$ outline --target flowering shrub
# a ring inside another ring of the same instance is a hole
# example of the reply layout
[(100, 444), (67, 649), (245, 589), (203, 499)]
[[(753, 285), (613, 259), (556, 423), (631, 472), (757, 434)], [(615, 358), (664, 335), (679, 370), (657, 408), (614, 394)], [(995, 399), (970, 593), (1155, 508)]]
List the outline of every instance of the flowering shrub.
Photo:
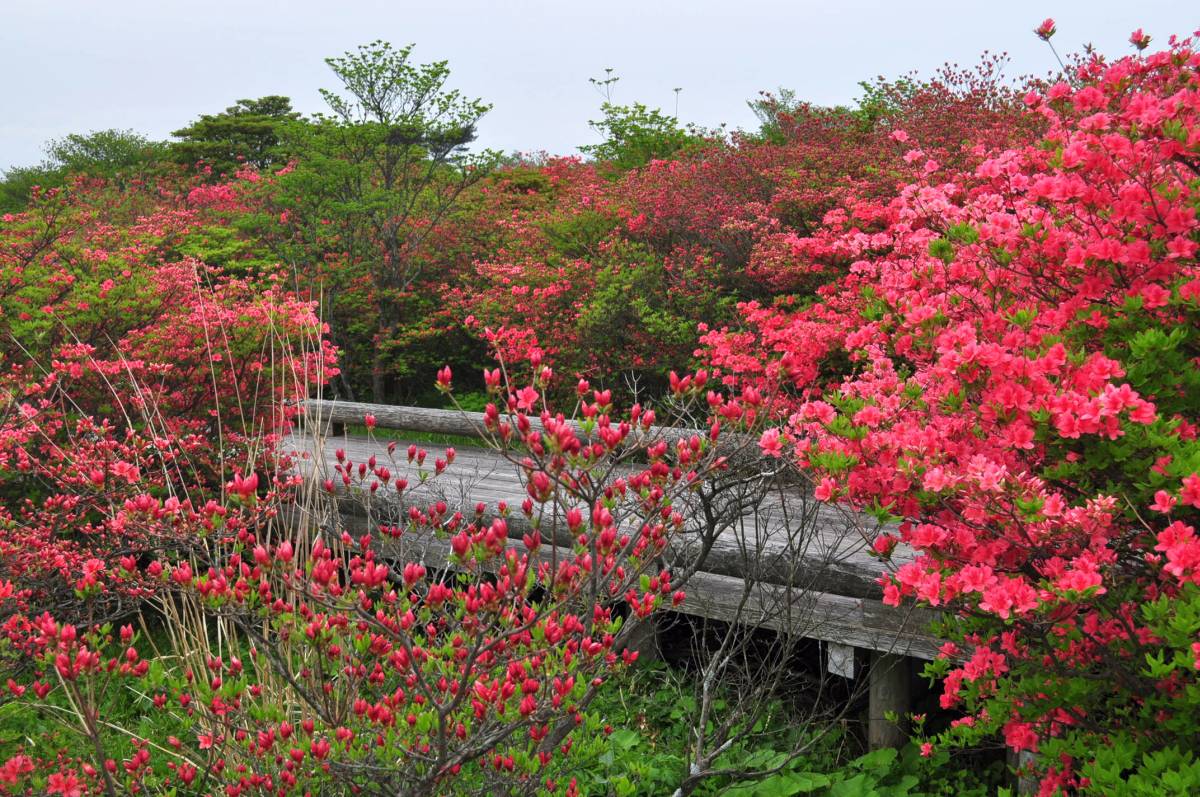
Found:
[(991, 150), (974, 168), (952, 169), (929, 157), (918, 138), (896, 130), (923, 175), (892, 198), (856, 197), (826, 215), (822, 228), (798, 242), (801, 269), (833, 259), (848, 263), (806, 308), (742, 306), (743, 327), (707, 333), (707, 354), (729, 380), (792, 396), (783, 430), (790, 454), (815, 475), (817, 496), (901, 519), (898, 536), (882, 535), (874, 546), (885, 557), (900, 543), (918, 554), (883, 582), (885, 601), (916, 600), (957, 610), (943, 630), (956, 639), (932, 671), (944, 677), (943, 705), (967, 711), (943, 741), (968, 740), (999, 732), (1011, 749), (1038, 751), (1043, 793), (1091, 786), (1101, 793), (1140, 768), (1191, 770), (1200, 701), (1197, 590), (1200, 447), (1197, 443), (1200, 336), (1200, 231), (1196, 193), (1200, 173), (1199, 58), (1192, 41), (1173, 41), (1167, 51), (1109, 61), (1089, 56), (1061, 79), (1026, 94), (1024, 101), (1044, 133), (1031, 145)]
[[(536, 166), (537, 182), (527, 172), (501, 172), (490, 201), (473, 206), (462, 223), (473, 229), (496, 230), (483, 249), (463, 253), (473, 260), (450, 286), (448, 301), (477, 334), (498, 333), (507, 343), (506, 355), (520, 358), (536, 347), (560, 370), (579, 373), (617, 389), (632, 374), (650, 394), (667, 390), (667, 372), (686, 363), (694, 349), (698, 325), (718, 326), (734, 318), (735, 301), (807, 292), (844, 270), (851, 260), (831, 246), (819, 253), (811, 242), (825, 214), (842, 208), (849, 197), (891, 196), (898, 184), (919, 178), (933, 157), (950, 166), (978, 162), (986, 151), (979, 142), (1022, 141), (1040, 124), (1020, 115), (1019, 95), (1001, 83), (1001, 59), (988, 59), (975, 71), (946, 70), (931, 82), (911, 80), (873, 85), (858, 111), (801, 107), (772, 110), (776, 137), (737, 134), (727, 141), (711, 140), (669, 160), (655, 160), (606, 181), (603, 164), (553, 160)], [(910, 149), (902, 125), (925, 137), (925, 158), (898, 157)], [(876, 219), (866, 216), (851, 221), (870, 227)], [(526, 192), (514, 190), (514, 184), (534, 186)]]
[[(11, 582), (4, 582), (9, 649), (30, 661), (8, 683), (8, 698), (61, 706), (76, 718), (88, 752), (54, 761), (17, 753), (0, 769), (0, 788), (10, 793), (169, 792), (244, 794), (340, 790), (420, 794), (441, 793), (450, 781), (483, 791), (513, 783), (530, 792), (575, 794), (576, 786), (553, 763), (569, 755), (582, 712), (614, 669), (637, 658), (624, 644), (635, 625), (659, 607), (680, 602), (684, 595), (654, 563), (683, 519), (671, 503), (724, 463), (713, 446), (718, 432), (669, 444), (653, 434), (654, 412), (635, 408), (621, 421), (611, 417), (611, 394), (579, 384), (578, 423), (548, 412), (541, 398), (553, 372), (539, 368), (530, 383), (516, 388), (496, 369), (486, 379), (499, 404), (489, 404), (484, 421), (489, 441), (525, 469), (528, 497), (513, 518), (506, 507), (490, 518), (480, 506), (473, 517), (416, 496), (453, 470), (453, 448), (432, 462), (415, 446), (356, 464), (337, 451), (337, 478), (324, 482), (324, 496), (340, 490), (363, 499), (372, 519), (357, 537), (347, 529), (330, 536), (276, 522), (289, 513), (282, 499), (302, 483), (296, 472), (263, 485), (257, 476), (236, 476), (193, 524), (177, 502), (146, 498), (127, 508), (196, 532), (206, 545), (185, 555), (159, 550), (147, 564), (123, 560), (118, 569), (85, 561), (80, 597), (136, 576), (157, 592), (161, 607), (187, 605), (230, 635), (225, 643), (185, 657), (182, 668), (152, 658), (132, 626), (70, 624), (27, 611)], [(145, 695), (168, 729), (165, 737), (136, 741), (123, 760), (108, 752), (120, 742), (103, 720), (105, 695), (126, 690)], [(389, 559), (379, 551), (409, 545), (423, 558)], [(451, 373), (445, 368), (438, 381), (448, 391)]]
[(336, 369), (312, 307), (278, 291), (228, 279), (194, 260), (170, 261), (170, 242), (198, 222), (192, 214), (163, 206), (127, 225), (103, 217), (105, 205), (91, 192), (103, 189), (80, 187), (79, 193), (57, 192), (0, 229), (0, 314), (9, 322), (10, 336), (0, 347), (0, 469), (4, 474), (0, 577), (11, 579), (29, 606), (57, 606), (62, 620), (75, 616), (65, 608), (76, 594), (94, 615), (103, 600), (119, 600), (126, 590), (99, 589), (121, 583), (136, 597), (144, 589), (130, 564), (162, 548), (188, 547), (217, 521), (222, 486), (233, 469), (274, 468), (272, 437), (283, 428), (282, 401), (299, 396)]
[[(0, 566), (0, 655), (7, 683), (0, 703), (64, 720), (77, 737), (5, 748), (0, 791), (13, 794), (298, 792), (379, 787), (436, 793), (452, 778), (470, 788), (516, 782), (523, 789), (576, 793), (557, 763), (573, 748), (572, 729), (611, 671), (636, 657), (624, 643), (641, 618), (684, 595), (654, 563), (682, 519), (671, 503), (718, 467), (713, 432), (669, 445), (652, 434), (655, 413), (635, 407), (623, 421), (610, 420), (612, 393), (576, 385), (578, 422), (545, 411), (553, 373), (536, 361), (531, 383), (516, 388), (496, 369), (482, 380), (501, 402), (487, 410), (489, 440), (526, 472), (529, 496), (517, 514), (465, 516), (440, 502), (410, 496), (435, 484), (453, 463), (452, 450), (425, 471), (426, 452), (411, 450), (412, 494), (394, 449), (363, 464), (339, 459), (340, 488), (368, 502), (372, 523), (354, 533), (295, 525), (297, 499), (317, 518), (332, 511), (323, 498), (306, 499), (294, 457), (278, 445), (293, 418), (287, 404), (336, 371), (312, 307), (279, 290), (270, 273), (236, 279), (178, 253), (235, 211), (219, 192), (164, 195), (157, 203), (81, 183), (5, 220), (3, 313), (18, 331), (4, 352), (0, 469), (5, 473)], [(438, 564), (403, 558), (408, 539), (444, 548)], [(118, 725), (113, 707), (127, 702), (132, 728)], [(380, 552), (399, 544), (399, 562)]]

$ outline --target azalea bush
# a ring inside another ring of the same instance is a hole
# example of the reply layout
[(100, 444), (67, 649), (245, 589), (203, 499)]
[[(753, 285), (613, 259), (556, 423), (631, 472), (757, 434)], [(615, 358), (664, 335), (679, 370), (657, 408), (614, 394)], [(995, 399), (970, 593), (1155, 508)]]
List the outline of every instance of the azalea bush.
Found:
[[(380, 458), (355, 466), (338, 456), (341, 479), (314, 498), (301, 475), (306, 465), (281, 442), (297, 418), (295, 404), (337, 370), (313, 306), (273, 286), (269, 273), (253, 284), (175, 253), (222, 214), (237, 212), (252, 172), (238, 182), (206, 185), (131, 212), (117, 202), (96, 207), (95, 197), (127, 198), (97, 183), (45, 194), (32, 210), (4, 219), (5, 315), (13, 321), (6, 348), (1, 459), (5, 480), (0, 652), (7, 682), (0, 712), (33, 711), (63, 732), (37, 731), (5, 751), (0, 788), (15, 794), (278, 792), (336, 789), (436, 792), (452, 779), (471, 790), (508, 782), (574, 794), (570, 778), (558, 779), (551, 761), (569, 754), (581, 712), (614, 668), (637, 657), (621, 641), (650, 612), (683, 596), (654, 561), (682, 520), (670, 502), (720, 464), (712, 449), (716, 431), (670, 447), (658, 441), (653, 411), (634, 408), (627, 421), (612, 422), (612, 394), (576, 384), (578, 423), (547, 413), (544, 395), (554, 372), (539, 365), (520, 388), (493, 369), (482, 380), (503, 401), (488, 406), (486, 435), (526, 471), (529, 496), (518, 517), (526, 531), (513, 547), (506, 515), (465, 517), (442, 501), (411, 499)], [(356, 533), (313, 525), (312, 517), (329, 517), (338, 488), (367, 501), (375, 521)], [(438, 566), (381, 557), (377, 543), (405, 537), (444, 542), (445, 554)], [(452, 449), (425, 471), (426, 452), (410, 450), (415, 488), (429, 489), (454, 461)], [(395, 501), (378, 505), (380, 485)]]
[(917, 553), (883, 581), (885, 602), (918, 601), (953, 612), (940, 630), (952, 639), (929, 672), (943, 680), (942, 706), (964, 711), (962, 719), (928, 746), (978, 742), (997, 733), (1011, 750), (1036, 752), (1043, 793), (1077, 789), (1121, 794), (1119, 784), (1165, 777), (1185, 792), (1194, 781), (1200, 689), (1200, 625), (1196, 611), (1199, 491), (1200, 283), (1196, 189), (1200, 175), (1198, 55), (1191, 40), (1172, 40), (1166, 50), (1107, 61), (1094, 54), (1024, 96), (1027, 112), (1045, 132), (1030, 145), (988, 150), (972, 168), (949, 168), (925, 151), (919, 138), (900, 128), (892, 132), (924, 174), (891, 197), (849, 197), (803, 242), (798, 268), (834, 257), (848, 264), (803, 309), (748, 303), (741, 308), (744, 324), (707, 333), (707, 354), (731, 383), (748, 383), (791, 401), (780, 430), (788, 455), (814, 474), (817, 495), (900, 521), (899, 532), (877, 537), (874, 548), (885, 558), (899, 545)]
[(4, 473), (3, 573), (33, 605), (66, 607), (81, 590), (100, 599), (86, 602), (89, 614), (104, 600), (118, 600), (124, 590), (95, 590), (102, 573), (130, 579), (133, 595), (142, 589), (130, 563), (164, 547), (190, 546), (198, 529), (213, 527), (223, 484), (235, 470), (248, 474), (277, 466), (273, 441), (287, 420), (286, 401), (303, 395), (337, 369), (312, 305), (275, 288), (229, 278), (193, 259), (174, 260), (172, 246), (199, 222), (196, 212), (161, 204), (140, 216), (141, 204), (123, 205), (124, 193), (98, 184), (79, 184), (72, 189), (49, 191), (26, 213), (7, 216), (0, 234), (0, 313), (8, 323), (0, 348), (0, 468)]
[[(204, 219), (177, 191), (156, 194), (144, 186), (132, 189), (80, 179), (67, 188), (44, 191), (25, 212), (5, 215), (0, 231), (0, 315), (6, 323), (0, 353), (0, 473), (3, 484), (0, 547), (3, 636), (0, 651), (8, 684), (6, 700), (35, 700), (51, 718), (75, 717), (93, 737), (116, 692), (92, 682), (57, 702), (50, 695), (74, 674), (92, 666), (103, 645), (129, 643), (136, 618), (158, 625), (169, 598), (162, 576), (172, 562), (207, 562), (222, 534), (245, 534), (247, 520), (226, 503), (232, 486), (244, 497), (290, 467), (278, 443), (296, 409), (290, 403), (323, 382), (336, 368), (313, 305), (275, 287), (236, 280), (174, 250)], [(44, 771), (20, 791), (75, 793), (66, 774), (49, 782)], [(32, 757), (17, 755), (5, 771), (5, 789), (23, 779)], [(196, 659), (207, 646), (197, 639), (174, 647), (173, 656)], [(151, 665), (129, 657), (119, 675), (144, 678)], [(168, 627), (185, 637), (168, 612)], [(56, 634), (63, 644), (46, 653)], [(118, 619), (124, 624), (120, 634), (110, 633)]]
[[(330, 374), (333, 355), (308, 304), (261, 289), (252, 301), (237, 303), (239, 282), (213, 274), (213, 284), (190, 295), (172, 279), (197, 272), (201, 264), (146, 263), (154, 244), (143, 242), (147, 321), (103, 349), (78, 343), (50, 348), (48, 366), (30, 352), (9, 372), (2, 466), (13, 474), (5, 524), (0, 654), (7, 681), (0, 712), (32, 711), (65, 730), (39, 733), (5, 750), (0, 789), (12, 794), (412, 793), (513, 791), (576, 794), (568, 763), (584, 710), (614, 671), (637, 659), (626, 643), (639, 621), (684, 597), (658, 559), (684, 518), (671, 505), (725, 463), (715, 450), (720, 426), (671, 443), (661, 437), (653, 410), (636, 407), (616, 419), (611, 392), (576, 383), (574, 419), (551, 413), (544, 397), (555, 373), (534, 360), (525, 381), (516, 384), (502, 367), (483, 374), (492, 401), (484, 414), (483, 438), (524, 472), (528, 497), (518, 509), (459, 511), (432, 493), (453, 472), (454, 449), (438, 457), (393, 443), (359, 464), (337, 451), (332, 478), (304, 480), (317, 461), (282, 445), (281, 435), (299, 421), (294, 404)], [(341, 526), (338, 501), (362, 502), (368, 519), (363, 528)], [(22, 218), (16, 221), (19, 275), (30, 272)], [(172, 309), (152, 303), (160, 286), (176, 287)], [(82, 309), (66, 288), (54, 299), (66, 309)], [(438, 389), (450, 393), (451, 371), (438, 372)]]

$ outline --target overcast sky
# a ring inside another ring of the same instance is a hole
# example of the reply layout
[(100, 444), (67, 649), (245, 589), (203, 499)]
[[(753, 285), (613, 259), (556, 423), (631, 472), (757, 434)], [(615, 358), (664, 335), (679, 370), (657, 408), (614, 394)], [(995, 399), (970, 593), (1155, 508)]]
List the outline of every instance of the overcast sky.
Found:
[(600, 98), (587, 80), (611, 66), (621, 75), (613, 101), (640, 101), (674, 111), (673, 87), (680, 87), (679, 117), (705, 125), (753, 126), (745, 101), (761, 90), (785, 86), (814, 102), (829, 104), (853, 100), (859, 80), (916, 70), (928, 74), (944, 62), (973, 63), (984, 50), (1009, 52), (1012, 74), (1042, 73), (1054, 66), (1053, 56), (1030, 32), (1046, 15), (1057, 19), (1059, 51), (1071, 51), (1090, 41), (1109, 54), (1126, 54), (1128, 33), (1140, 25), (1161, 44), (1171, 34), (1188, 35), (1200, 25), (1200, 4), (1183, 0), (977, 0), (864, 2), (860, 0), (602, 0), (598, 2), (445, 0), (438, 2), (337, 0), (0, 0), (0, 167), (38, 162), (45, 140), (69, 133), (117, 127), (162, 139), (201, 113), (219, 111), (239, 98), (284, 93), (304, 113), (322, 109), (317, 89), (334, 85), (323, 59), (379, 37), (399, 45), (415, 41), (419, 60), (449, 60), (453, 85), (495, 105), (480, 127), (480, 143), (497, 149), (567, 153), (596, 139), (586, 122), (596, 116)]

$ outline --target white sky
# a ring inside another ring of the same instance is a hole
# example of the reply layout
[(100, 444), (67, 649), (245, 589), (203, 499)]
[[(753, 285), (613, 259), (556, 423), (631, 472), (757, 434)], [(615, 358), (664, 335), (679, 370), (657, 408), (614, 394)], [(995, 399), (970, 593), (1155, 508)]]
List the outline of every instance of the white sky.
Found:
[(239, 98), (284, 93), (304, 113), (322, 109), (318, 88), (335, 86), (322, 59), (380, 37), (399, 45), (415, 41), (419, 61), (449, 59), (454, 86), (495, 105), (480, 127), (480, 144), (500, 149), (568, 153), (597, 138), (587, 127), (601, 100), (587, 80), (613, 66), (621, 77), (613, 100), (674, 109), (673, 87), (681, 86), (679, 117), (705, 125), (753, 126), (745, 101), (761, 90), (786, 86), (813, 102), (828, 104), (853, 100), (859, 80), (917, 70), (928, 75), (946, 60), (969, 65), (985, 50), (1010, 52), (1012, 74), (1042, 73), (1054, 66), (1053, 56), (1030, 31), (1047, 15), (1058, 20), (1056, 44), (1064, 54), (1090, 41), (1108, 54), (1126, 54), (1128, 33), (1141, 26), (1161, 44), (1171, 34), (1187, 35), (1200, 26), (1200, 4), (1178, 0), (918, 0), (911, 2), (865, 2), (861, 0), (690, 0), (603, 0), (587, 3), (559, 0), (413, 2), (408, 0), (0, 0), (0, 167), (38, 162), (47, 138), (117, 126), (162, 139), (203, 112), (218, 112)]

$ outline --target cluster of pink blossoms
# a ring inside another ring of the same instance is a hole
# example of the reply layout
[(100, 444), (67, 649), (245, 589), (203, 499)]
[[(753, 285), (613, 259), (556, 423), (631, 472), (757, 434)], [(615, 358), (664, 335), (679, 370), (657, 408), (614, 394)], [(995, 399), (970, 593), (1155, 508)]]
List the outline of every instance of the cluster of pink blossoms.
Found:
[[(1044, 132), (1027, 146), (985, 151), (977, 167), (958, 171), (929, 162), (921, 180), (901, 187), (892, 198), (861, 197), (826, 215), (825, 225), (795, 246), (805, 257), (852, 258), (846, 269), (818, 290), (819, 302), (799, 311), (745, 304), (742, 328), (711, 331), (704, 352), (729, 383), (750, 383), (791, 401), (781, 429), (793, 459), (813, 476), (817, 496), (898, 518), (898, 531), (875, 543), (882, 554), (903, 542), (916, 556), (883, 579), (884, 600), (894, 605), (907, 598), (960, 611), (969, 649), (950, 649), (943, 705), (966, 704), (1000, 726), (1014, 749), (1037, 749), (1040, 742), (1088, 725), (1088, 708), (1057, 705), (1050, 681), (1041, 680), (1038, 692), (1011, 697), (1016, 668), (1055, 666), (1063, 679), (1084, 671), (1135, 671), (1144, 651), (1161, 642), (1140, 611), (1144, 601), (1189, 599), (1188, 585), (1200, 584), (1200, 471), (1197, 329), (1200, 319), (1200, 185), (1200, 55), (1189, 41), (1172, 41), (1168, 50), (1109, 62), (1091, 56), (1060, 81), (1030, 90), (1024, 102)], [(1157, 687), (1173, 692), (1196, 675), (1175, 671)], [(780, 434), (771, 430), (760, 443), (769, 454), (778, 451)], [(1051, 780), (1060, 785), (1070, 767), (1058, 762)], [(1049, 20), (1037, 30), (1047, 40), (1055, 31)], [(908, 158), (924, 160), (915, 140)], [(1001, 693), (1007, 717), (996, 714)]]

